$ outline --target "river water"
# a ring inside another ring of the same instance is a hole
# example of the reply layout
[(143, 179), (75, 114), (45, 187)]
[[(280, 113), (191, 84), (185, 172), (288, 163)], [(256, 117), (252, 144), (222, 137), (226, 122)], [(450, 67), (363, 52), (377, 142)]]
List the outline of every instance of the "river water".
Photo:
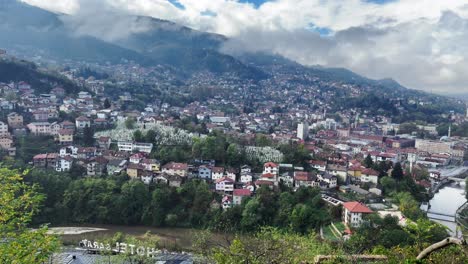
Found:
[(466, 202), (465, 191), (465, 183), (463, 182), (460, 184), (452, 183), (440, 189), (429, 202), (430, 208), (427, 213), (428, 217), (432, 220), (440, 223), (446, 226), (450, 229), (452, 235), (456, 234), (455, 214), (458, 208)]

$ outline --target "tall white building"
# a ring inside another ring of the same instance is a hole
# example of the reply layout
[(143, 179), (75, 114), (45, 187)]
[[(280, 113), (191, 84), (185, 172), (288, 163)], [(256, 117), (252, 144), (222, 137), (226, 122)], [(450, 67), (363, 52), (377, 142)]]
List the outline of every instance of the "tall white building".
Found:
[(297, 138), (304, 140), (308, 137), (309, 133), (309, 127), (307, 122), (303, 122), (299, 124), (298, 123), (297, 130)]

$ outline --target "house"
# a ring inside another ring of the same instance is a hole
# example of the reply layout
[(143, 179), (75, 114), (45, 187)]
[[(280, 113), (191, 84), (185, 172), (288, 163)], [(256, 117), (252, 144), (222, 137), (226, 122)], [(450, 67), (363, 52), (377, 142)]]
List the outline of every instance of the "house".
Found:
[(365, 168), (367, 169), (363, 169), (361, 173), (361, 182), (365, 183), (369, 183), (378, 184), (378, 182), (379, 172), (376, 171), (370, 168)]
[(97, 140), (98, 145), (100, 149), (106, 149), (106, 150), (110, 148), (111, 142), (111, 138), (109, 137), (99, 137)]
[(127, 165), (127, 175), (132, 179), (134, 179), (139, 178), (139, 177), (144, 169), (145, 169), (143, 165), (131, 163)]
[(327, 162), (325, 161), (312, 160), (308, 162), (310, 163), (308, 164), (310, 164), (312, 168), (317, 169), (319, 171), (324, 171), (326, 170)]
[(319, 182), (316, 175), (309, 172), (299, 171), (295, 171), (294, 174), (294, 186), (296, 189), (302, 187), (319, 187)]
[(236, 205), (240, 205), (245, 197), (249, 197), (253, 194), (252, 193), (249, 189), (237, 189), (233, 190), (233, 204)]
[(177, 174), (173, 175), (168, 175), (167, 180), (169, 184), (169, 186), (179, 188), (182, 184), (184, 178), (181, 176)]
[(325, 172), (321, 172), (323, 173), (318, 174), (318, 178), (320, 182), (327, 183), (323, 186), (326, 188), (333, 188), (337, 187), (337, 177), (331, 174)]
[(223, 178), (224, 174), (224, 167), (212, 167), (211, 172), (211, 178), (213, 181), (217, 181), (219, 179)]
[(86, 127), (91, 127), (91, 120), (88, 118), (84, 116), (81, 116), (75, 119), (75, 125), (78, 130), (81, 130), (85, 128)]
[(283, 183), (284, 185), (289, 186), (293, 186), (294, 182), (294, 173), (290, 171), (287, 171), (283, 173), (279, 176), (279, 181)]
[(241, 174), (244, 173), (251, 173), (252, 171), (251, 167), (247, 165), (243, 165), (241, 168)]
[(366, 206), (358, 202), (346, 202), (344, 203), (343, 204), (343, 215), (342, 213), (343, 222), (349, 227), (357, 228), (358, 227), (363, 223), (363, 215), (373, 214), (373, 211)]
[(211, 179), (211, 168), (209, 166), (201, 165), (203, 166), (199, 166), (198, 171), (198, 177), (202, 179)]
[(255, 188), (257, 189), (263, 186), (263, 187), (267, 187), (271, 189), (275, 188), (274, 187), (274, 182), (266, 180), (264, 180), (260, 179), (260, 180), (255, 181)]
[(71, 123), (73, 122), (67, 121), (63, 121), (65, 122), (60, 123), (60, 127), (64, 129), (69, 129), (74, 130), (75, 128), (75, 124)]
[(35, 122), (28, 124), (27, 127), (31, 133), (32, 134), (37, 136), (38, 135), (50, 135), (51, 133), (50, 127), (50, 123), (46, 122)]
[(249, 182), (244, 184), (243, 189), (247, 189), (251, 191), (253, 193), (255, 190), (255, 186), (253, 182)]
[(88, 159), (92, 158), (96, 156), (97, 150), (95, 147), (79, 147), (77, 151), (77, 158), (80, 159)]
[(347, 177), (347, 168), (344, 166), (337, 165), (333, 164), (331, 164), (327, 166), (326, 172), (327, 172), (334, 175), (338, 177), (343, 181), (346, 181)]
[(234, 181), (236, 181), (237, 177), (236, 172), (236, 170), (232, 168), (228, 168), (230, 169), (225, 170), (225, 176), (233, 180)]
[(429, 174), (430, 178), (434, 179), (435, 180), (439, 180), (441, 176), (441, 173), (438, 171), (429, 171)]
[(146, 159), (146, 154), (142, 153), (136, 153), (132, 155), (131, 155), (129, 159), (130, 163), (139, 164), (145, 157)]
[(14, 142), (12, 137), (8, 135), (2, 135), (4, 136), (0, 136), (0, 148), (7, 151), (9, 156), (15, 156), (16, 154), (16, 148), (12, 146)]
[(48, 153), (44, 154), (39, 154), (33, 157), (33, 163), (34, 167), (48, 169), (56, 169), (56, 163), (58, 156), (56, 153)]
[(73, 163), (73, 158), (70, 156), (67, 156), (63, 157), (58, 157), (57, 161), (56, 162), (56, 166), (55, 168), (57, 172), (65, 172), (70, 170)]
[(64, 146), (66, 147), (62, 147), (59, 151), (59, 156), (61, 157), (70, 156), (74, 158), (78, 158), (78, 147), (70, 146)]
[(13, 144), (14, 142), (11, 136), (6, 135), (2, 135), (1, 137), (0, 135), (0, 148), (6, 150), (7, 150), (13, 147)]
[(188, 164), (184, 163), (181, 163), (171, 162), (167, 164), (165, 164), (162, 168), (162, 172), (171, 175), (178, 175), (182, 177), (186, 177), (188, 173)]
[(168, 178), (170, 177), (170, 175), (159, 173), (157, 174), (155, 174), (153, 178), (153, 182), (157, 184), (166, 184), (167, 186), (168, 182)]
[(117, 143), (119, 151), (121, 151), (132, 152), (137, 151), (150, 154), (154, 145), (151, 143), (141, 143), (124, 141), (120, 141)]
[(244, 183), (248, 183), (253, 181), (253, 176), (251, 172), (241, 172), (240, 178), (240, 182)]
[(69, 145), (73, 143), (73, 139), (74, 131), (72, 130), (66, 129), (62, 129), (58, 131), (58, 136), (57, 134), (56, 139), (60, 144), (65, 145)]
[(0, 121), (0, 136), (9, 135), (8, 126), (6, 123)]
[(11, 112), (13, 113), (8, 114), (7, 119), (8, 125), (12, 128), (19, 128), (23, 127), (23, 116), (15, 112)]
[(107, 165), (107, 170), (109, 175), (119, 174), (120, 173), (126, 169), (126, 166), (128, 161), (124, 159), (113, 159), (109, 161)]
[(216, 183), (216, 191), (231, 192), (233, 192), (234, 188), (234, 182), (232, 179), (225, 177), (222, 178), (217, 180)]
[(90, 159), (87, 164), (87, 175), (90, 176), (100, 176), (104, 174), (107, 170), (107, 165), (109, 161), (105, 158), (101, 156), (99, 156)]
[(153, 172), (145, 170), (140, 173), (140, 178), (142, 182), (146, 184), (150, 184), (154, 180), (154, 176)]
[(268, 162), (264, 164), (264, 167), (263, 174), (271, 174), (278, 175), (279, 171), (279, 167), (278, 164), (272, 162)]
[(50, 134), (54, 136), (58, 136), (59, 129), (60, 131), (62, 128), (60, 124), (56, 122), (55, 122), (50, 125)]
[(47, 121), (49, 118), (49, 112), (47, 111), (36, 111), (32, 113), (34, 120), (40, 122)]
[(230, 196), (226, 195), (224, 196), (223, 197), (221, 203), (222, 208), (225, 210), (232, 207), (232, 198)]
[(146, 171), (157, 172), (161, 171), (160, 170), (160, 163), (158, 160), (154, 159), (144, 159), (139, 163), (144, 166)]

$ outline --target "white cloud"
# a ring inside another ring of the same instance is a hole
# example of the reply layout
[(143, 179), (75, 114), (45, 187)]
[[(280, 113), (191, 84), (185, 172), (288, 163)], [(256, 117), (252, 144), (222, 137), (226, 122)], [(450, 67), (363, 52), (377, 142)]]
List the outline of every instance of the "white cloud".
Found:
[[(127, 13), (151, 16), (169, 20), (201, 30), (228, 35), (232, 40), (227, 45), (226, 50), (242, 49), (271, 51), (307, 65), (319, 64), (335, 67), (345, 67), (372, 78), (391, 77), (410, 87), (427, 90), (440, 91), (468, 91), (468, 57), (468, 5), (465, 1), (455, 0), (427, 0), (423, 1), (399, 0), (382, 5), (356, 0), (337, 0), (333, 1), (313, 0), (282, 0), (270, 1), (257, 8), (250, 4), (240, 3), (233, 0), (178, 0), (186, 9), (180, 10), (165, 0), (23, 0), (29, 3), (53, 10), (88, 17), (85, 21), (74, 21), (76, 27), (84, 32), (95, 30), (96, 34), (106, 36), (111, 39), (117, 37), (119, 32), (110, 27), (120, 28), (127, 23), (134, 26), (129, 29), (142, 30), (136, 24), (125, 19), (116, 20), (109, 24), (105, 21), (112, 20), (112, 16), (104, 12), (123, 15)], [(317, 34), (306, 30), (312, 24), (316, 27), (332, 29), (332, 36), (322, 37)], [(93, 14), (91, 3), (112, 7), (102, 8)], [(209, 11), (216, 16), (201, 16), (204, 11)]]

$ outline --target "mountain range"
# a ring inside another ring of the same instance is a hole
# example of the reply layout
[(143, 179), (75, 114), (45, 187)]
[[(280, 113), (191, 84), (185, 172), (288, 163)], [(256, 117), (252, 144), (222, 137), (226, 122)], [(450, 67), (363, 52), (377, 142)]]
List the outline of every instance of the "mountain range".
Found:
[(58, 14), (14, 0), (0, 0), (0, 48), (11, 50), (32, 56), (39, 54), (44, 57), (56, 60), (67, 60), (88, 62), (115, 63), (133, 61), (145, 66), (156, 65), (167, 65), (179, 71), (182, 76), (189, 77), (194, 73), (207, 71), (216, 74), (227, 74), (256, 81), (268, 78), (274, 73), (271, 68), (279, 65), (282, 71), (304, 72), (323, 80), (357, 84), (387, 93), (393, 93), (398, 97), (409, 93), (414, 96), (424, 92), (407, 89), (392, 79), (376, 80), (368, 79), (344, 68), (327, 68), (319, 66), (307, 67), (273, 54), (249, 54), (233, 55), (225, 54), (220, 51), (227, 38), (221, 35), (202, 32), (185, 27), (172, 22), (149, 17), (137, 16), (131, 16), (131, 22), (144, 25), (145, 30), (132, 32), (124, 37), (111, 39), (99, 38), (90, 34), (77, 33), (67, 22), (74, 19), (72, 15)]

